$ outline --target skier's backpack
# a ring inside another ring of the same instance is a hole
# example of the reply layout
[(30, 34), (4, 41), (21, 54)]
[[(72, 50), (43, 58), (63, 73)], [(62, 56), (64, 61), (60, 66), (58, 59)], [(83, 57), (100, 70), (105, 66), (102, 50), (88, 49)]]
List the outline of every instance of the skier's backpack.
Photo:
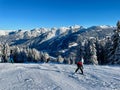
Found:
[(81, 61), (77, 62), (78, 67), (79, 66), (82, 66), (83, 65)]

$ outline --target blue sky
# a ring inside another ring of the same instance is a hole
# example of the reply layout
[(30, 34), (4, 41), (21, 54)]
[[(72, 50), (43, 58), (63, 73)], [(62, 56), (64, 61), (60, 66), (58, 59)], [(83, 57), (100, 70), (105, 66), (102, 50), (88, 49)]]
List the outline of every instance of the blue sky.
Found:
[(0, 29), (6, 30), (7, 29), (12, 29), (16, 30), (21, 29), (30, 29), (28, 30), (35, 28), (45, 27), (49, 28), (54, 27), (69, 26), (77, 24), (77, 25), (81, 25), (87, 27), (94, 25), (110, 25), (115, 26), (117, 21), (120, 20), (120, 1), (118, 0), (0, 0)]

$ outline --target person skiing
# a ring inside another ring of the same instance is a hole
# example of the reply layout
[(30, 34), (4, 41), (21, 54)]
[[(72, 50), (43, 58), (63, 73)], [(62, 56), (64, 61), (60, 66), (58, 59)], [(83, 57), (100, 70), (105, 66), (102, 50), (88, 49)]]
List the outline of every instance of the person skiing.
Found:
[(12, 63), (14, 63), (12, 51), (11, 49), (10, 56), (10, 57), (9, 61)]
[(78, 61), (77, 64), (77, 70), (76, 68), (75, 73), (77, 73), (78, 69), (80, 69), (82, 74), (83, 74), (83, 66), (84, 60), (82, 56), (81, 61)]

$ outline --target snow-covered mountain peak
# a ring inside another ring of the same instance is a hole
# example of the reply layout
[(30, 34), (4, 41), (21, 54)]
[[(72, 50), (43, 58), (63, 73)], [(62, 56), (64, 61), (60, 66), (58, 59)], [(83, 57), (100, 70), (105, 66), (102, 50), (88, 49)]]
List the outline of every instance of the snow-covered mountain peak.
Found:
[(7, 34), (11, 31), (7, 30), (0, 30), (0, 36), (2, 36), (9, 35)]
[(5, 32), (0, 30), (0, 35), (6, 35), (6, 33)]
[(70, 29), (67, 27), (60, 27), (59, 29), (63, 31)]
[(100, 25), (99, 27), (103, 28), (104, 29), (105, 28), (109, 28), (114, 26), (104, 25)]
[(77, 25), (73, 25), (75, 26), (70, 26), (71, 29), (79, 29), (83, 26)]
[[(79, 25), (75, 25), (73, 26), (65, 27), (55, 28), (57, 27), (49, 28), (42, 28), (44, 27), (40, 28), (36, 28), (31, 30), (20, 30), (22, 29), (18, 30), (14, 31), (16, 30), (11, 31), (13, 30), (0, 30), (0, 36), (5, 35), (7, 35), (12, 32), (13, 34), (13, 31), (15, 35), (16, 34), (21, 35), (21, 37), (25, 37), (23, 36), (26, 35), (30, 37), (34, 37), (39, 36), (39, 35), (50, 31), (54, 34), (56, 35), (54, 36), (59, 35), (63, 33), (70, 32), (68, 31), (75, 32), (83, 28), (84, 27)], [(113, 26), (104, 25), (100, 25), (102, 26), (96, 26), (88, 27), (92, 29), (97, 28), (103, 28), (104, 29), (112, 27)]]

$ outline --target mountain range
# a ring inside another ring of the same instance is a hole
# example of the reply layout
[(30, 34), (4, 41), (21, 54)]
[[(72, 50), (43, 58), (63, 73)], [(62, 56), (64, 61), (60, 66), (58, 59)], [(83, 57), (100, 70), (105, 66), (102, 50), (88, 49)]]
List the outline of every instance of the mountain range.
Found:
[(117, 28), (115, 27), (106, 25), (100, 26), (94, 26), (87, 28), (82, 27), (84, 26), (74, 25), (76, 26), (63, 27), (59, 28), (55, 28), (55, 27), (50, 29), (48, 28), (38, 28), (30, 30), (20, 30), (14, 31), (10, 30), (6, 31), (4, 30), (0, 30), (0, 42), (3, 43), (7, 43), (11, 46), (15, 46), (14, 45), (21, 47), (26, 47), (35, 48), (40, 51), (44, 51), (47, 52), (53, 56), (58, 52), (65, 52), (70, 50), (78, 45), (78, 40), (83, 41), (86, 39), (93, 37), (97, 37), (99, 39), (103, 39), (107, 37), (107, 36), (111, 36), (113, 34), (113, 30)]

